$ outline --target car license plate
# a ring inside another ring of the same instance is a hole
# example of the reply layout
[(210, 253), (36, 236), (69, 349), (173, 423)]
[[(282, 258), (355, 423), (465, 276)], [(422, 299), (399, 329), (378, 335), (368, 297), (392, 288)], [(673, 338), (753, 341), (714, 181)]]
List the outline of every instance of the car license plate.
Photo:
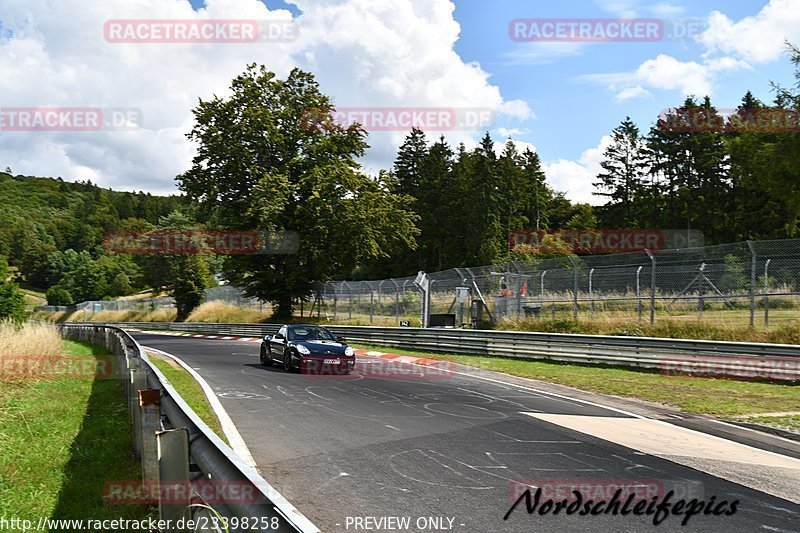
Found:
[(339, 364), (341, 360), (337, 359), (324, 359), (324, 364)]

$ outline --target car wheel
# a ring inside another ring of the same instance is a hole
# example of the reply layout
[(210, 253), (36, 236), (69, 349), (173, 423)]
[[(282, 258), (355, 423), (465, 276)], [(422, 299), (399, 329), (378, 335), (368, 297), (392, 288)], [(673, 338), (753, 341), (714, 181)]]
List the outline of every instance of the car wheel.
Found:
[(283, 362), (284, 370), (288, 372), (292, 372), (291, 357), (291, 353), (288, 349), (284, 355), (284, 360)]
[(260, 364), (263, 366), (272, 366), (273, 362), (270, 355), (268, 354), (263, 345), (261, 346), (260, 355)]

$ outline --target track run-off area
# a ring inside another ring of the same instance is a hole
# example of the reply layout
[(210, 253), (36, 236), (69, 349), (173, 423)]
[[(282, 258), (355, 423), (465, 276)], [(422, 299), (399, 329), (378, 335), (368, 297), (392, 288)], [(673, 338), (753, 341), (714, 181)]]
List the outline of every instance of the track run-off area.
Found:
[[(404, 360), (389, 361), (378, 357), (359, 355), (355, 373), (349, 376), (301, 375), (259, 365), (259, 343), (246, 339), (201, 338), (151, 332), (130, 332), (144, 348), (160, 350), (181, 359), (208, 383), (238, 432), (259, 472), (322, 531), (446, 531), (471, 532), (576, 531), (730, 531), (800, 532), (800, 444), (696, 417), (675, 415), (631, 401), (613, 399), (449, 363), (427, 366)], [(557, 513), (545, 506), (547, 499), (575, 501), (574, 488), (586, 499), (610, 500), (617, 488), (623, 488), (623, 497), (635, 492), (636, 500), (659, 500), (672, 490), (669, 513), (568, 512), (566, 505)], [(541, 488), (539, 506), (529, 515), (524, 498), (509, 512), (527, 487)], [(692, 500), (702, 507), (686, 518)]]

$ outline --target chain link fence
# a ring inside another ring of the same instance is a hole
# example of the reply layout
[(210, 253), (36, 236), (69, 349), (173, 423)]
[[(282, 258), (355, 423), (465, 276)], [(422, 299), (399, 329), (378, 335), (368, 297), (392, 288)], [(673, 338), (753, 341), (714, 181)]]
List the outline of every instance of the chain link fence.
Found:
[[(600, 255), (562, 257), (531, 262), (512, 262), (468, 268), (458, 268), (411, 277), (364, 281), (332, 281), (320, 284), (310, 299), (296, 301), (297, 309), (303, 317), (313, 317), (325, 322), (357, 325), (486, 327), (505, 318), (582, 319), (656, 322), (660, 318), (685, 319), (699, 318), (742, 325), (776, 324), (800, 319), (800, 238), (769, 241), (754, 241), (706, 247)], [(86, 302), (70, 307), (43, 306), (36, 309), (50, 312), (83, 311), (87, 316), (103, 311), (151, 311), (174, 308), (174, 298), (151, 298)], [(207, 301), (219, 301), (241, 308), (270, 313), (270, 304), (246, 297), (235, 287), (224, 285), (205, 290)]]
[[(90, 301), (82, 302), (72, 306), (37, 306), (36, 311), (53, 312), (70, 312), (83, 311), (87, 316), (106, 311), (135, 311), (144, 312), (162, 310), (175, 310), (175, 300), (171, 297), (162, 297), (160, 298), (135, 298), (112, 300)], [(271, 308), (269, 304), (244, 296), (238, 288), (227, 285), (222, 285), (210, 288), (204, 290), (205, 302), (221, 302), (241, 308), (256, 310), (260, 312), (269, 312)]]
[(753, 325), (787, 321), (800, 318), (800, 239), (756, 241), (706, 247), (591, 256), (575, 256), (528, 262), (517, 261), (477, 267), (452, 269), (425, 275), (426, 287), (418, 283), (419, 278), (402, 278), (368, 281), (337, 281), (321, 284), (317, 296), (317, 312), (333, 319), (380, 325), (422, 325), (426, 317), (425, 308), (429, 309), (430, 324), (480, 327), (504, 318), (533, 317), (556, 319), (633, 319), (654, 322), (659, 318), (697, 318)]

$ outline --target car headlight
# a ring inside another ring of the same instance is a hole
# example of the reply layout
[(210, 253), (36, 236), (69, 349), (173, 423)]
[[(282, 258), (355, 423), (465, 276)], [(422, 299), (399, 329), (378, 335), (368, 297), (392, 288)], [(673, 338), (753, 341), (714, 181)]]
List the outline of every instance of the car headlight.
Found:
[(308, 355), (311, 353), (309, 349), (306, 346), (302, 345), (298, 345), (296, 348), (299, 354), (304, 355)]
[(344, 356), (354, 356), (355, 354), (355, 352), (353, 348), (348, 346), (345, 350), (344, 354), (346, 355)]

